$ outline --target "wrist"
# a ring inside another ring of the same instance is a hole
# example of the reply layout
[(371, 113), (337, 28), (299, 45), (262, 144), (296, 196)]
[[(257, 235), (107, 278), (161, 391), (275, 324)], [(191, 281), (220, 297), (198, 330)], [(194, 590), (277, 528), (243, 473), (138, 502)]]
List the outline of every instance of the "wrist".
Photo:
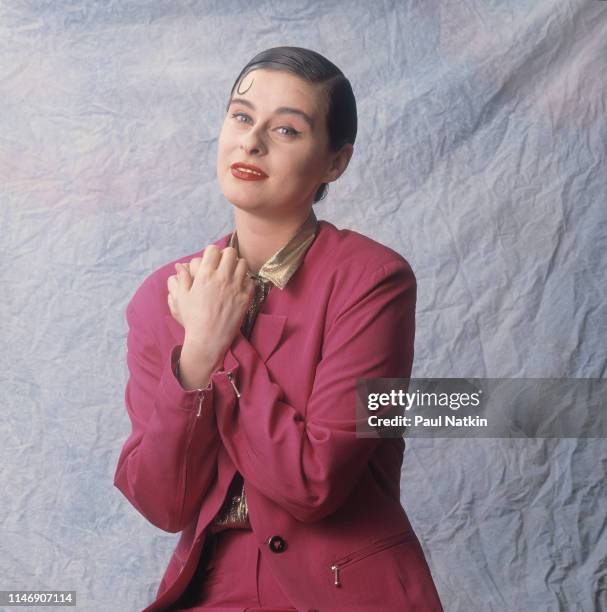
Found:
[(188, 391), (196, 390), (197, 391), (203, 391), (211, 385), (210, 375), (209, 377), (209, 381), (206, 386), (207, 387), (202, 386), (198, 387), (196, 386), (192, 387), (187, 385), (186, 384), (181, 376), (180, 369), (180, 365), (181, 359), (178, 359), (176, 365), (174, 369), (174, 374), (176, 379), (183, 388)]
[(208, 342), (198, 337), (188, 335), (186, 331), (182, 348), (180, 360), (185, 356), (189, 360), (194, 360), (206, 369), (213, 371), (222, 364), (225, 351), (222, 352), (218, 349), (214, 347)]

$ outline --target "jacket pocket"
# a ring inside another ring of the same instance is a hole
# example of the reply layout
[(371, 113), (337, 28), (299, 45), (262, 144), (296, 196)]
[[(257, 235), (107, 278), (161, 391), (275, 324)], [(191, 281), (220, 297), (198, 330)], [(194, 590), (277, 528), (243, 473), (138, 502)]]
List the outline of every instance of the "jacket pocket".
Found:
[(355, 551), (351, 552), (336, 559), (331, 562), (330, 567), (333, 577), (335, 587), (341, 587), (340, 576), (340, 572), (345, 568), (361, 561), (375, 554), (397, 545), (401, 543), (415, 538), (415, 534), (411, 527), (391, 535), (375, 541), (368, 545)]

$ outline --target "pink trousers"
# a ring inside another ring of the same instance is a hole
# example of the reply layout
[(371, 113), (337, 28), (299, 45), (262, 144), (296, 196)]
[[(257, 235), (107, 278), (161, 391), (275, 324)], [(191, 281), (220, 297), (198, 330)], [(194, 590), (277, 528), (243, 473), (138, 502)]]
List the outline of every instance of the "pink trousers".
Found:
[(261, 555), (252, 531), (243, 529), (229, 529), (207, 537), (198, 568), (186, 592), (177, 603), (174, 612), (196, 611), (205, 612), (291, 612), (296, 610), (287, 599)]

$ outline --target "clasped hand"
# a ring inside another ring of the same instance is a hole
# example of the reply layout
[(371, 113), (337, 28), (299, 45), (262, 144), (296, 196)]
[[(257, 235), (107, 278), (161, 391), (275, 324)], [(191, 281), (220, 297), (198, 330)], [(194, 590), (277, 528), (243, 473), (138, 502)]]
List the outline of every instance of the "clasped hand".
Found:
[(245, 260), (238, 257), (235, 247), (226, 247), (221, 250), (215, 245), (208, 245), (203, 252), (203, 256), (194, 258), (187, 264), (175, 263), (176, 273), (167, 279), (168, 294), (167, 298), (171, 315), (185, 328), (185, 336), (189, 341), (204, 343), (206, 351), (218, 357), (223, 356), (239, 331), (255, 289), (254, 281), (246, 275), (248, 268)]

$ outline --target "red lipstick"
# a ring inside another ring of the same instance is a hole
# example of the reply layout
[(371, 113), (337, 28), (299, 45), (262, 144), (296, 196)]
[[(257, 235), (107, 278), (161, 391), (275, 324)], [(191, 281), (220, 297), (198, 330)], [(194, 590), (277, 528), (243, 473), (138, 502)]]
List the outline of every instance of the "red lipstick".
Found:
[(255, 165), (239, 162), (237, 162), (231, 165), (231, 170), (234, 177), (244, 180), (261, 180), (266, 178), (269, 176)]

